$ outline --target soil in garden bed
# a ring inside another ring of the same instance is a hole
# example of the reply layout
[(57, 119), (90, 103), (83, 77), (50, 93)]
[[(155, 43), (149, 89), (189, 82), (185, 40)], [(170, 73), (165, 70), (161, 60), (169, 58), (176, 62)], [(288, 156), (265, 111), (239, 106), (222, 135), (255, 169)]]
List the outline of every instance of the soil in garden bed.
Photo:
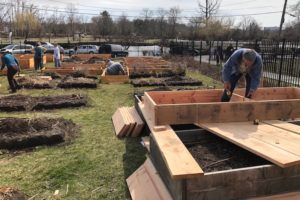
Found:
[(270, 162), (229, 142), (211, 133), (207, 132), (208, 133), (201, 133), (203, 137), (200, 141), (197, 141), (197, 144), (186, 144), (189, 151), (199, 164), (204, 171), (205, 172), (214, 172), (218, 171), (235, 169), (240, 168), (258, 166), (268, 164), (270, 164)]
[(202, 82), (201, 81), (186, 77), (180, 76), (173, 76), (175, 77), (167, 78), (161, 78), (137, 79), (132, 80), (131, 82), (134, 87), (156, 86), (201, 86), (202, 84)]
[(16, 79), (19, 87), (21, 88), (32, 89), (50, 89), (55, 87), (55, 82), (53, 81), (45, 80), (37, 78), (25, 77), (21, 77)]
[(0, 187), (0, 200), (25, 200), (29, 198), (27, 196), (20, 191), (16, 189), (9, 187)]
[(129, 77), (130, 79), (143, 78), (155, 77), (156, 78), (170, 77), (175, 76), (184, 76), (186, 75), (185, 70), (175, 71), (169, 70), (165, 70), (167, 71), (159, 72), (143, 72), (145, 71), (138, 72), (134, 72), (134, 71), (130, 73)]
[(57, 87), (62, 88), (97, 88), (97, 81), (96, 79), (88, 78), (81, 77), (75, 78), (71, 76), (68, 76), (63, 79), (62, 79), (60, 83), (58, 83)]
[(35, 97), (22, 95), (11, 95), (0, 97), (0, 111), (4, 112), (25, 111), (39, 110), (48, 109), (53, 109), (64, 108), (75, 107), (86, 106), (88, 102), (88, 100), (87, 96), (73, 94), (73, 95), (48, 96)]
[(76, 125), (72, 121), (61, 118), (38, 118), (34, 119), (16, 118), (5, 118), (0, 120), (0, 149), (7, 149), (11, 150), (29, 148), (38, 146), (43, 145), (51, 145), (68, 141), (75, 137), (76, 133)]

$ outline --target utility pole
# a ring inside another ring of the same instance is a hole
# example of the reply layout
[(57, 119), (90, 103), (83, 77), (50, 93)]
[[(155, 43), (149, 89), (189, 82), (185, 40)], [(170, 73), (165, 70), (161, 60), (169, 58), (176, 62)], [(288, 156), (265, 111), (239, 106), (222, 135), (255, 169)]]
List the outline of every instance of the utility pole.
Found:
[(281, 36), (282, 30), (285, 19), (285, 14), (286, 12), (287, 2), (289, 0), (285, 0), (284, 7), (283, 8), (281, 20), (280, 24), (279, 33), (279, 39)]

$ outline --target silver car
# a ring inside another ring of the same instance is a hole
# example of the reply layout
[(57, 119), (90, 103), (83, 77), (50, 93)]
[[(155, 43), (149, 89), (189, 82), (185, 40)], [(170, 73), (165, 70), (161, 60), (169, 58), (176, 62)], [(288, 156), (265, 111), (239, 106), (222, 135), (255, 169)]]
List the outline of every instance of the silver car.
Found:
[(96, 45), (80, 45), (77, 50), (77, 53), (80, 54), (94, 54), (98, 53), (99, 47)]
[(32, 45), (26, 44), (21, 44), (19, 45), (9, 45), (5, 47), (0, 51), (7, 51), (13, 54), (21, 54), (32, 53), (34, 48)]

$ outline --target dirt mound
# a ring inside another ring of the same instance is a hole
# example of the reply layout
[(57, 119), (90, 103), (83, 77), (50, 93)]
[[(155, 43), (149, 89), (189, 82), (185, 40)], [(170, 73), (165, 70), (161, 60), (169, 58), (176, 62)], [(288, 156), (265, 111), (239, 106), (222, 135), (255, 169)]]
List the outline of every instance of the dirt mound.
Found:
[(95, 56), (93, 57), (92, 57), (88, 60), (82, 63), (85, 64), (91, 64), (100, 63), (106, 61), (102, 58), (100, 58)]
[(8, 95), (10, 96), (6, 96), (0, 97), (0, 111), (8, 112), (19, 111), (23, 111), (30, 110), (32, 106), (31, 107), (32, 102), (32, 98), (31, 96), (17, 95)]
[(45, 80), (37, 78), (25, 77), (20, 77), (22, 78), (17, 78), (16, 80), (19, 86), (19, 87), (29, 89), (50, 89), (55, 87), (55, 86), (54, 82), (47, 80)]
[(181, 76), (175, 76), (167, 79), (161, 78), (135, 79), (131, 81), (132, 85), (135, 87), (155, 86), (201, 86), (202, 84), (202, 82), (194, 79)]
[(73, 95), (50, 96), (35, 97), (22, 95), (12, 95), (0, 97), (0, 111), (4, 112), (23, 111), (41, 110), (46, 109), (53, 109), (64, 108), (75, 107), (86, 106), (88, 102), (87, 96), (78, 95), (73, 94)]
[(76, 125), (72, 121), (61, 118), (52, 119), (52, 118), (25, 119), (23, 118), (6, 118), (4, 119), (0, 119), (0, 147), (3, 149), (20, 149), (33, 147), (41, 145), (51, 145), (63, 142), (68, 141), (75, 136), (76, 130)]
[(97, 76), (93, 76), (89, 75), (84, 71), (75, 71), (77, 72), (73, 72), (73, 73), (68, 76), (70, 76), (74, 78), (81, 78), (79, 77), (93, 79), (98, 79)]
[(66, 76), (57, 86), (60, 88), (97, 88), (97, 80), (89, 78), (80, 77), (76, 78), (70, 76)]
[(9, 187), (0, 187), (0, 200), (25, 200), (27, 199), (26, 195), (19, 191), (19, 190)]
[(62, 77), (62, 76), (55, 72), (46, 72), (45, 71), (44, 76), (51, 76), (52, 79), (61, 79)]
[(160, 72), (141, 71), (140, 72), (134, 71), (130, 73), (130, 79), (145, 78), (153, 77), (158, 78), (168, 77), (177, 76), (185, 76), (186, 74), (185, 70), (184, 69), (180, 70), (176, 69), (178, 70), (167, 70)]
[(73, 107), (77, 107), (86, 106), (88, 102), (87, 96), (78, 95), (73, 94), (73, 95), (53, 96), (39, 97), (35, 97), (36, 102), (35, 104), (32, 108), (32, 110), (54, 109), (65, 108)]

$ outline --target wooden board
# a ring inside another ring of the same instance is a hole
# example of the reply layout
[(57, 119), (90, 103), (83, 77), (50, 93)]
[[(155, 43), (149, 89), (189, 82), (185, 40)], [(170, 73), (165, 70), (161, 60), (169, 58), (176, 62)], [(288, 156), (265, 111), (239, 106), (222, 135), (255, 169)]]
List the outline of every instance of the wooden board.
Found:
[(291, 119), (300, 117), (300, 99), (296, 99), (292, 98), (297, 96), (300, 89), (292, 88), (285, 88), (286, 92), (291, 92), (290, 96), (291, 98), (275, 100), (265, 100), (251, 101), (236, 95), (232, 102), (218, 102), (219, 98), (222, 93), (222, 90), (202, 90), (196, 91), (146, 92), (145, 95), (145, 107), (152, 108), (147, 110), (153, 115), (155, 125), (181, 124), (204, 123), (227, 122), (236, 122), (251, 121), (258, 119), (261, 121), (265, 120), (284, 119)]
[(300, 136), (288, 131), (266, 124), (262, 123), (259, 125), (255, 125), (251, 122), (234, 122), (230, 123), (203, 123), (199, 124), (200, 127), (205, 129), (247, 150), (281, 167), (288, 167), (300, 164)]
[(155, 126), (150, 116), (149, 118), (147, 111), (142, 103), (139, 103), (140, 110), (142, 111), (143, 116), (147, 123), (150, 129), (152, 135), (160, 150), (164, 160), (172, 178), (175, 179), (181, 179), (198, 177), (204, 175), (203, 171), (196, 161), (170, 126), (164, 126), (157, 129)]
[(264, 121), (262, 122), (279, 128), (280, 128), (300, 135), (300, 126), (298, 125), (293, 124), (286, 122), (278, 120), (270, 120), (268, 121)]
[(292, 193), (287, 193), (278, 195), (266, 196), (266, 197), (252, 198), (248, 200), (299, 200), (300, 198), (300, 192), (290, 192)]
[(167, 189), (158, 174), (150, 159), (147, 159), (143, 165), (139, 168), (128, 178), (126, 180), (131, 196), (133, 200), (172, 200), (172, 199)]
[(136, 124), (132, 132), (131, 136), (134, 137), (138, 137), (141, 133), (143, 129), (144, 125), (144, 123), (136, 110), (135, 107), (130, 107), (132, 108), (128, 108), (130, 109), (128, 110), (130, 114), (133, 118), (133, 119)]
[(116, 136), (119, 137), (123, 137), (127, 132), (130, 126), (130, 124), (126, 121), (128, 120), (124, 119), (122, 114), (120, 110), (121, 109), (117, 109), (117, 111), (113, 114), (112, 119), (115, 130)]
[(126, 137), (130, 136), (136, 124), (136, 123), (133, 118), (130, 114), (128, 110), (130, 108), (124, 107), (120, 108), (119, 109), (122, 114), (123, 119), (126, 121), (129, 127), (126, 133), (125, 132), (125, 136), (128, 136)]

